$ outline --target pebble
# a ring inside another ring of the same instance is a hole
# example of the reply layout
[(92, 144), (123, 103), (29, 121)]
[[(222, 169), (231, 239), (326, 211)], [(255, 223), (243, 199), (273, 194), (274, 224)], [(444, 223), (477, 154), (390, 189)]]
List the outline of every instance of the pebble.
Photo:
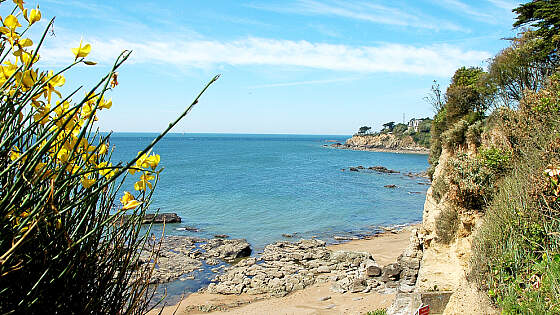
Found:
[(325, 309), (332, 309), (337, 306), (335, 304), (331, 304), (327, 306), (326, 305)]
[(319, 297), (319, 301), (326, 301), (332, 298), (330, 297), (332, 296), (325, 296), (320, 298)]
[(354, 301), (359, 301), (363, 299), (362, 297), (356, 297), (351, 299)]

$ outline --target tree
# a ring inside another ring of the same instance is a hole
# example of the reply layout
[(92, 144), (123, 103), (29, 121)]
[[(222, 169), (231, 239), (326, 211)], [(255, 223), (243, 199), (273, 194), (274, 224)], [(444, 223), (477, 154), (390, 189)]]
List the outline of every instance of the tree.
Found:
[(523, 97), (526, 90), (536, 91), (542, 87), (546, 78), (554, 72), (554, 67), (551, 61), (547, 58), (543, 58), (540, 52), (544, 40), (534, 31), (525, 31), (515, 38), (511, 39), (511, 45), (504, 49), (493, 58), (489, 68), (489, 78), (496, 87), (498, 92), (499, 104), (511, 107), (519, 102)]
[(549, 58), (552, 63), (558, 66), (559, 62), (558, 50), (560, 46), (560, 1), (556, 0), (534, 0), (528, 3), (523, 4), (513, 10), (517, 15), (516, 20), (513, 25), (514, 27), (529, 26), (534, 27), (536, 34), (544, 40), (539, 48), (542, 58)]
[(431, 89), (431, 93), (424, 97), (424, 100), (433, 106), (435, 113), (438, 113), (443, 107), (445, 103), (444, 102), (443, 95), (441, 91), (440, 86), (437, 82), (438, 81), (434, 80)]
[(383, 130), (386, 130), (390, 132), (392, 131), (395, 125), (395, 122), (391, 121), (392, 122), (388, 122), (382, 125), (384, 126)]
[(372, 128), (367, 126), (363, 126), (359, 128), (358, 134), (362, 135), (367, 133), (367, 132)]
[(482, 114), (489, 108), (491, 98), (494, 94), (496, 89), (490, 82), (486, 73), (479, 67), (468, 67), (470, 68), (461, 67), (455, 72), (451, 83), (446, 92), (446, 102), (445, 106), (446, 116), (446, 124), (450, 126), (466, 115), (472, 112)]

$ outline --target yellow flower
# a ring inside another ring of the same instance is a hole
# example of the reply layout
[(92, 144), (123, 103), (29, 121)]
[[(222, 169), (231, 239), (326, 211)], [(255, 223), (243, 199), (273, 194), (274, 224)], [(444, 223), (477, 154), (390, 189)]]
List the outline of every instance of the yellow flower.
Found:
[(108, 150), (108, 146), (104, 143), (100, 145), (99, 148), (98, 154), (101, 155), (102, 155), (106, 154)]
[(15, 147), (11, 150), (10, 155), (10, 159), (13, 161), (17, 160), (21, 155), (21, 154), (18, 149), (19, 148)]
[(23, 11), (24, 9), (23, 5), (24, 1), (22, 0), (13, 0), (13, 3), (17, 4), (17, 5), (20, 9), (21, 10)]
[(149, 168), (150, 166), (153, 171), (156, 167), (157, 167), (160, 161), (160, 155), (154, 154), (156, 155), (152, 155), (145, 160), (145, 164), (148, 164)]
[(55, 88), (61, 86), (65, 84), (65, 79), (61, 74), (55, 76), (52, 70), (48, 72), (48, 74), (46, 78), (46, 85), (43, 92), (44, 92), (45, 97), (47, 97), (49, 105), (51, 102), (51, 92), (55, 92), (60, 98), (61, 96), (60, 92), (56, 91)]
[(38, 6), (37, 5), (37, 9), (32, 9), (29, 15), (29, 19), (28, 20), (29, 24), (31, 25), (36, 22), (40, 21), (41, 17), (41, 13)]
[(18, 20), (14, 15), (8, 15), (4, 20), (3, 22), (4, 26), (8, 28), (9, 30), (14, 31), (16, 28), (21, 26), (21, 25)]
[(91, 50), (91, 46), (90, 44), (86, 44), (86, 45), (82, 47), (82, 41), (80, 41), (79, 47), (71, 49), (75, 56), (75, 60), (76, 60), (81, 57), (85, 57), (89, 54)]
[(57, 154), (57, 159), (61, 162), (65, 163), (68, 162), (69, 154), (68, 150), (65, 148), (61, 148)]
[(125, 191), (124, 195), (123, 196), (120, 200), (123, 206), (122, 210), (127, 210), (135, 208), (142, 203), (134, 199), (134, 196), (128, 192)]
[(85, 177), (82, 177), (81, 182), (84, 187), (84, 188), (88, 188), (92, 186), (95, 182), (95, 179), (91, 179), (87, 177), (83, 176)]
[(100, 101), (99, 109), (110, 109), (112, 106), (112, 100), (110, 99), (107, 101), (105, 101), (102, 97), (101, 103)]
[(98, 164), (98, 167), (102, 169), (99, 170), (99, 172), (101, 176), (105, 176), (109, 179), (115, 175), (115, 174), (114, 170), (111, 169), (112, 165), (112, 163), (104, 162), (102, 162)]
[(145, 191), (147, 186), (151, 189), (153, 188), (152, 183), (148, 181), (151, 180), (153, 180), (155, 177), (146, 173), (145, 172), (142, 176), (141, 174), (140, 180), (134, 184), (135, 191), (136, 190), (141, 191)]

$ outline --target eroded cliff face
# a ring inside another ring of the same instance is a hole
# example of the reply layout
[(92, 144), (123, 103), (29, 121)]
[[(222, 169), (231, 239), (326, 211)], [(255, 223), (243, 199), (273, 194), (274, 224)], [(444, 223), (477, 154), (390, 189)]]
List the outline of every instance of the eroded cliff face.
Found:
[[(495, 314), (499, 313), (491, 305), (486, 295), (478, 291), (475, 286), (466, 280), (466, 275), (469, 269), (473, 233), (482, 222), (482, 213), (461, 208), (458, 215), (458, 230), (454, 239), (448, 244), (441, 242), (437, 235), (438, 221), (442, 212), (456, 207), (450, 200), (448, 194), (443, 195), (438, 202), (433, 193), (433, 187), (430, 187), (427, 193), (423, 215), (423, 223), (420, 231), (423, 237), (424, 251), (418, 276), (416, 292), (441, 291), (447, 291), (452, 293), (448, 303), (443, 314)], [(451, 156), (450, 152), (444, 149), (441, 155), (433, 176), (434, 180), (448, 175), (445, 166)]]
[(378, 135), (355, 135), (348, 139), (343, 146), (350, 149), (364, 150), (373, 149), (391, 150), (400, 151), (398, 150), (413, 151), (427, 153), (428, 149), (417, 145), (411, 136), (405, 136), (402, 138), (398, 138), (391, 134), (380, 134)]

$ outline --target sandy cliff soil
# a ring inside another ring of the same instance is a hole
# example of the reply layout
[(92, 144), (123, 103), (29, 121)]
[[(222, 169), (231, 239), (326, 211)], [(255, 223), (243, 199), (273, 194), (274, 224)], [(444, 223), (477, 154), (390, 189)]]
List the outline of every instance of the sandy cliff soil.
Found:
[[(446, 195), (438, 202), (432, 197), (432, 187), (427, 192), (423, 216), (423, 225), (420, 232), (424, 234), (424, 252), (418, 277), (416, 292), (437, 291), (449, 291), (453, 292), (443, 314), (499, 314), (499, 311), (493, 308), (486, 295), (478, 290), (466, 280), (466, 273), (468, 272), (473, 232), (481, 222), (482, 214), (474, 212), (465, 213), (461, 214), (459, 228), (456, 239), (449, 244), (440, 244), (436, 238), (436, 221), (439, 214), (447, 207), (451, 207)], [(443, 167), (449, 157), (449, 153), (444, 150), (434, 174), (434, 179), (443, 175)]]

